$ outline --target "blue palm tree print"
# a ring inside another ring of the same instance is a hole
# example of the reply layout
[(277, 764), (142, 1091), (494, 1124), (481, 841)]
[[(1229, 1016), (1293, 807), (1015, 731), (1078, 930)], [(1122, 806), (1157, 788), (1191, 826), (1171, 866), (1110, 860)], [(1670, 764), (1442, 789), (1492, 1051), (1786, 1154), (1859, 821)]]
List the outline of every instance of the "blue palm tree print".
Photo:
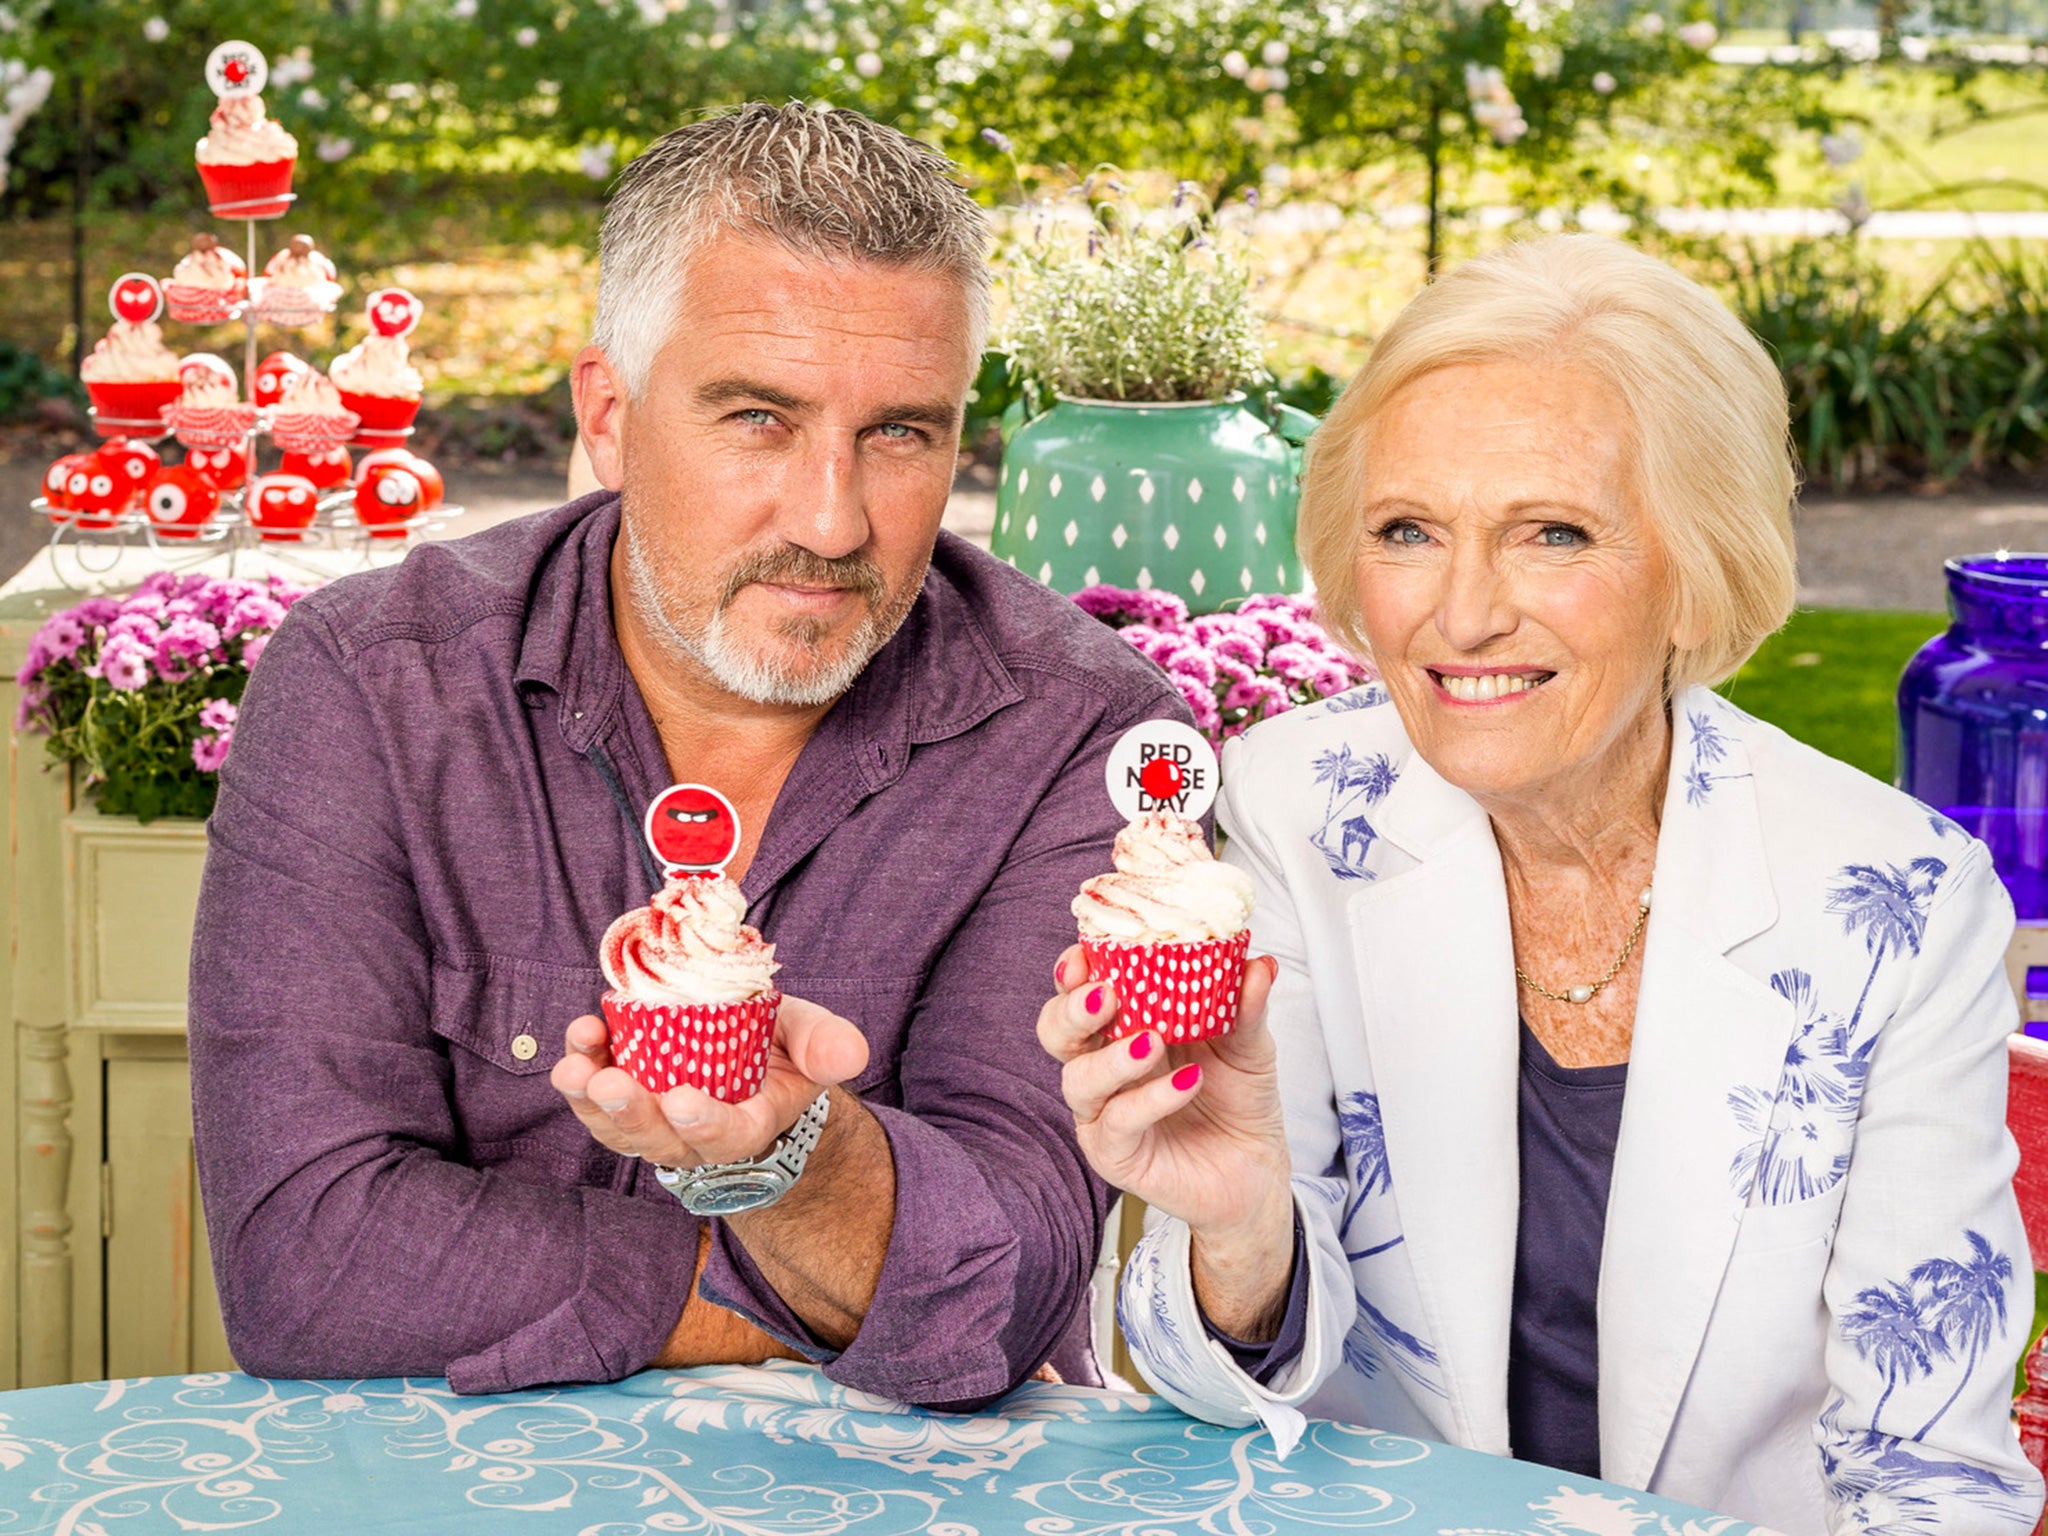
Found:
[(1853, 1529), (1867, 1536), (1937, 1536), (1961, 1508), (1972, 1506), (2018, 1522), (2028, 1516), (2029, 1504), (2019, 1486), (1989, 1469), (1967, 1462), (1916, 1455), (1900, 1438), (1877, 1430), (1844, 1430), (1839, 1421), (1845, 1402), (1837, 1397), (1820, 1415), (1818, 1437), (1823, 1479), (1831, 1507), (1831, 1528)]
[(1332, 697), (1324, 701), (1327, 713), (1346, 713), (1376, 707), (1388, 702), (1389, 696), (1385, 688), (1376, 682)]
[(1438, 1354), (1429, 1344), (1395, 1324), (1361, 1292), (1356, 1294), (1357, 1318), (1341, 1349), (1343, 1362), (1366, 1380), (1376, 1376), (1384, 1361), (1390, 1361), (1396, 1370), (1414, 1384), (1441, 1398), (1446, 1393), (1438, 1378)]
[(1827, 902), (1827, 910), (1842, 916), (1845, 934), (1860, 934), (1873, 961), (1847, 1027), (1852, 1034), (1858, 1029), (1871, 987), (1887, 957), (1919, 953), (1931, 901), (1948, 868), (1944, 860), (1922, 856), (1904, 866), (1851, 864), (1839, 871)]
[(1729, 1172), (1737, 1195), (1746, 1198), (1753, 1188), (1761, 1205), (1786, 1204), (1824, 1194), (1847, 1174), (1854, 1128), (1877, 1035), (1856, 1046), (1848, 1028), (1822, 1008), (1809, 973), (1792, 968), (1772, 975), (1771, 987), (1793, 1005), (1799, 1028), (1788, 1048), (1779, 1081), (1772, 1092), (1744, 1086), (1731, 1091), (1727, 1099), (1739, 1125), (1753, 1137), (1734, 1158)]
[(1688, 806), (1698, 807), (1708, 802), (1716, 783), (1751, 777), (1749, 774), (1715, 773), (1708, 771), (1727, 755), (1727, 737), (1710, 716), (1698, 710), (1688, 711), (1687, 719), (1692, 733), (1692, 759), (1683, 776)]
[(1947, 1342), (1926, 1327), (1922, 1304), (1910, 1285), (1894, 1281), (1863, 1289), (1840, 1323), (1844, 1336), (1860, 1357), (1881, 1372), (1886, 1384), (1872, 1412), (1872, 1434), (1881, 1433), (1882, 1411), (1897, 1385), (1932, 1373), (1937, 1356), (1947, 1355)]
[(1314, 759), (1314, 783), (1328, 785), (1323, 824), (1310, 839), (1334, 874), (1343, 879), (1371, 879), (1373, 873), (1366, 868), (1368, 854), (1377, 836), (1364, 811), (1382, 800), (1397, 781), (1398, 771), (1384, 752), (1360, 758), (1347, 744), (1335, 750), (1324, 750)]
[(1350, 1229), (1369, 1197), (1392, 1190), (1378, 1095), (1360, 1091), (1343, 1095), (1338, 1106), (1340, 1130), (1347, 1154), (1354, 1188), (1340, 1216), (1339, 1239), (1346, 1244), (1346, 1258), (1355, 1261), (1385, 1251), (1403, 1241), (1399, 1234), (1385, 1242), (1355, 1251), (1350, 1249)]
[(1971, 1229), (1965, 1233), (1971, 1252), (1963, 1261), (1937, 1257), (1916, 1266), (1910, 1276), (1916, 1286), (1924, 1287), (1930, 1303), (1928, 1324), (1942, 1340), (1947, 1353), (1963, 1356), (1964, 1368), (1954, 1390), (1930, 1419), (1917, 1430), (1915, 1439), (1924, 1439), (1954, 1403), (1973, 1374), (1984, 1351), (2006, 1328), (2006, 1294), (2015, 1272), (2011, 1258), (1995, 1249), (1982, 1235)]

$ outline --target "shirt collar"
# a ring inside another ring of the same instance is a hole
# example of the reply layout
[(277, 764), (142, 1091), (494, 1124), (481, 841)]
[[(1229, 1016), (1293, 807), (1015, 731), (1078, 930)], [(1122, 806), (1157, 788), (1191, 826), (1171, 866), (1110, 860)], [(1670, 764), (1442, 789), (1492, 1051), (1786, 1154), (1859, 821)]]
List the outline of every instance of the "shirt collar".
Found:
[(542, 558), (534, 574), (514, 678), (516, 687), (543, 686), (557, 696), (561, 731), (574, 750), (584, 753), (613, 717), (628, 675), (613, 626), (610, 605), (610, 557), (620, 522), (618, 493), (602, 489), (568, 504), (555, 514), (567, 526)]

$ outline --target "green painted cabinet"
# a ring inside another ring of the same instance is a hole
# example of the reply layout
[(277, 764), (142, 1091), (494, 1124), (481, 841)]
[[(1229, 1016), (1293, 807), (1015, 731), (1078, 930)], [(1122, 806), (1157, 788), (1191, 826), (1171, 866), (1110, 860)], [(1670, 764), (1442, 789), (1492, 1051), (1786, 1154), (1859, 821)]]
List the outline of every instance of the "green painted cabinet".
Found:
[[(102, 817), (78, 799), (68, 774), (48, 769), (43, 739), (10, 730), (7, 737), (8, 836), (0, 898), (11, 940), (0, 952), (0, 1110), (0, 1207), (0, 1389), (66, 1381), (231, 1368), (207, 1255), (193, 1162), (185, 1029), (186, 963), (206, 834), (199, 823)], [(45, 554), (0, 590), (0, 701), (11, 723), (17, 695), (12, 679), (37, 624), (79, 596), (57, 580)]]

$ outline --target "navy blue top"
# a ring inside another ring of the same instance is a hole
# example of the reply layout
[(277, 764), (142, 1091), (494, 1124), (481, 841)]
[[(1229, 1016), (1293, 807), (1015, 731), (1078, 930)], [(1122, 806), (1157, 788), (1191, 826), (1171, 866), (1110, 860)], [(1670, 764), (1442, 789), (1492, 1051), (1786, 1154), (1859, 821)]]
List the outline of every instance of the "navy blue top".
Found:
[(1626, 1063), (1580, 1068), (1560, 1068), (1525, 1022), (1520, 1025), (1519, 1123), (1520, 1201), (1508, 1371), (1509, 1440), (1513, 1456), (1591, 1477), (1599, 1476), (1597, 1292), (1606, 1210), (1628, 1068)]

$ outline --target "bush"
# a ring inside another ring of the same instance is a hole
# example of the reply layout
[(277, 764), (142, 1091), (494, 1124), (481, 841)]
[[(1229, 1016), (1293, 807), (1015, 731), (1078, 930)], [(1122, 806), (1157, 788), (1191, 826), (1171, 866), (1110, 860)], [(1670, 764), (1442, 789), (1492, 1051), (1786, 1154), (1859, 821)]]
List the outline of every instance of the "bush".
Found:
[(71, 400), (82, 409), (86, 403), (83, 387), (79, 382), (49, 366), (40, 357), (5, 340), (0, 340), (0, 421), (28, 414), (40, 401), (54, 397)]
[(1791, 398), (1793, 440), (1809, 477), (1843, 490), (1905, 479), (1940, 485), (1974, 474), (2039, 471), (2048, 461), (2048, 267), (2015, 254), (2001, 258), (1987, 246), (1973, 246), (1918, 297), (1900, 293), (1898, 281), (1847, 237), (1770, 251), (1744, 248), (1715, 261), (1735, 308), (1777, 358)]

